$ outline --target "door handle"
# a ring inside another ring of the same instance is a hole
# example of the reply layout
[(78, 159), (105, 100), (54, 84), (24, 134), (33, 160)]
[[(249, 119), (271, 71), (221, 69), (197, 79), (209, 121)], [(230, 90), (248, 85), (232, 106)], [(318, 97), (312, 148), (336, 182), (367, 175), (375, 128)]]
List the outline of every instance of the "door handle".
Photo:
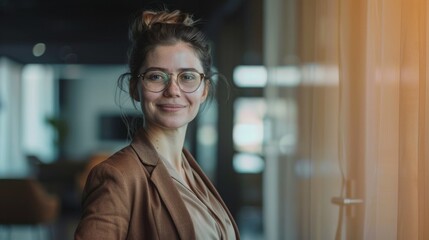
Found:
[(348, 198), (338, 197), (333, 197), (331, 200), (332, 203), (339, 205), (351, 205), (362, 204), (363, 202), (363, 200), (361, 199)]

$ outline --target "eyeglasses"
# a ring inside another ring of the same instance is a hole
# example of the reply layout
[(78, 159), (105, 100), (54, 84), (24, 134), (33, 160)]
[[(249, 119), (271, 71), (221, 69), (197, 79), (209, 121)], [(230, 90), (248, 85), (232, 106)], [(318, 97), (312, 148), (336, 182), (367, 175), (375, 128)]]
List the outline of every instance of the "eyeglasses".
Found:
[[(173, 73), (167, 73), (163, 71), (159, 70), (150, 70), (145, 72), (138, 75), (139, 78), (142, 78), (143, 87), (147, 90), (153, 92), (160, 92), (165, 90), (170, 84), (172, 77)], [(177, 83), (182, 92), (189, 93), (195, 92), (201, 84), (203, 79), (205, 78), (205, 74), (190, 70), (186, 70), (181, 72), (177, 74)]]

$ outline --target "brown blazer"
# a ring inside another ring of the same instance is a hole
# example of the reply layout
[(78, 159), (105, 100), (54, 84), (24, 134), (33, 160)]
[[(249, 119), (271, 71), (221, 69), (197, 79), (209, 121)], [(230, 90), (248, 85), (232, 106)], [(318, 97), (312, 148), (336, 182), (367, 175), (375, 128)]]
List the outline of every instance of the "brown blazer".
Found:
[[(90, 240), (103, 239), (133, 239), (166, 240), (176, 239), (191, 240), (196, 238), (191, 218), (181, 197), (172, 180), (168, 171), (144, 133), (144, 131), (140, 131), (131, 144), (118, 152), (92, 169), (85, 186), (82, 202), (83, 210), (81, 220), (75, 232), (75, 239), (86, 239)], [(239, 236), (238, 228), (225, 204), (214, 187), (188, 151), (184, 149), (183, 151), (191, 167), (200, 175), (207, 187), (219, 201), (226, 210), (233, 224), (238, 240)]]

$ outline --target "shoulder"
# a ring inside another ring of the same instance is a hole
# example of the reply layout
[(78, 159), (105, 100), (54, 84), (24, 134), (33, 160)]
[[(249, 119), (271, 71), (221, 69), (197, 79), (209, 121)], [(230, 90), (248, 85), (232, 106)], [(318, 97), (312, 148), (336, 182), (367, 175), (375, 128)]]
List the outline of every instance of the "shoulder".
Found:
[(88, 181), (93, 181), (97, 182), (96, 179), (103, 180), (110, 179), (114, 179), (120, 184), (129, 185), (129, 182), (141, 181), (147, 178), (143, 178), (141, 177), (147, 175), (146, 172), (145, 167), (138, 156), (135, 152), (132, 147), (128, 146), (115, 153), (107, 159), (98, 164), (92, 169), (90, 175), (89, 173)]
[(87, 178), (85, 186), (83, 190), (82, 200), (84, 205), (89, 205), (101, 199), (110, 199), (108, 201), (121, 202), (125, 205), (133, 204), (130, 201), (137, 195), (142, 197), (147, 193), (142, 190), (147, 189), (150, 176), (136, 154), (131, 147), (125, 147), (97, 165), (92, 168)]
[(106, 166), (112, 167), (122, 172), (128, 172), (128, 171), (136, 169), (136, 166), (140, 165), (141, 163), (138, 156), (137, 155), (133, 149), (129, 146), (128, 146), (115, 153), (107, 159), (99, 164), (97, 167), (104, 167), (109, 168)]

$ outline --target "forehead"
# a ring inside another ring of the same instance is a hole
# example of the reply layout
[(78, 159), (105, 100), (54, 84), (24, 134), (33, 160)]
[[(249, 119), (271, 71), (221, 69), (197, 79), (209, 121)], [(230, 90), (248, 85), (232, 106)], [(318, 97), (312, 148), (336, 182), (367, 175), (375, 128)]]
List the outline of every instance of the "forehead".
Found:
[(185, 68), (194, 68), (200, 71), (203, 71), (202, 64), (195, 51), (192, 47), (185, 43), (180, 42), (172, 45), (160, 45), (156, 46), (153, 50), (148, 53), (145, 66), (146, 68), (153, 67), (164, 68), (168, 70), (172, 71)]

